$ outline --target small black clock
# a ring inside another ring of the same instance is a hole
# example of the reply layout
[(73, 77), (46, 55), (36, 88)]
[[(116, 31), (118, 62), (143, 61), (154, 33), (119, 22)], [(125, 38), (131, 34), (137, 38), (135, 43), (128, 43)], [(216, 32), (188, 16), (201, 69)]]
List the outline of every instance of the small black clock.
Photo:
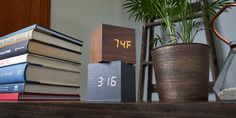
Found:
[(88, 69), (88, 82), (87, 97), (87, 101), (107, 101), (128, 102), (135, 102), (135, 67), (132, 65), (127, 64), (121, 61), (113, 61), (109, 63), (103, 63), (89, 64)]

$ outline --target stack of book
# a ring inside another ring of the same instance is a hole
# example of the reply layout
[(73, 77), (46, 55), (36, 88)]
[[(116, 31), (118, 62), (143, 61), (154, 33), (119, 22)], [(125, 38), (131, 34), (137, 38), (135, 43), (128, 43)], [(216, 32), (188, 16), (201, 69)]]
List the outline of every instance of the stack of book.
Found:
[(80, 67), (81, 49), (83, 42), (79, 40), (58, 32), (38, 25), (33, 25), (28, 27), (7, 35), (0, 38), (0, 100), (8, 101), (29, 100), (80, 100), (79, 89), (79, 83)]

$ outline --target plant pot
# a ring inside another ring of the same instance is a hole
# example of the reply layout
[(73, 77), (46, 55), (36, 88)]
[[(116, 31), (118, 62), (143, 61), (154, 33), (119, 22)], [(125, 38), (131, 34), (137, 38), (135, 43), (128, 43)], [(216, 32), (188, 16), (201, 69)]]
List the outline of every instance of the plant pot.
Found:
[(209, 54), (210, 48), (208, 45), (196, 43), (191, 43), (189, 44), (183, 44), (169, 45), (157, 48), (152, 51), (152, 56), (154, 68), (157, 84), (157, 89), (159, 97), (160, 102), (191, 102), (208, 101), (208, 92), (209, 70)]

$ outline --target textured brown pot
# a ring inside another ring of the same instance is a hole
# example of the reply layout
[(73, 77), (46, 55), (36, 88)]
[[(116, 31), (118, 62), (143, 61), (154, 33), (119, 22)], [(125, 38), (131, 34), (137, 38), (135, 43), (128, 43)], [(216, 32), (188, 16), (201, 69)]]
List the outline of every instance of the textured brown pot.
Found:
[(182, 44), (170, 45), (157, 48), (152, 51), (152, 55), (155, 74), (157, 82), (157, 88), (160, 102), (191, 102), (208, 101), (208, 89), (209, 67), (209, 52), (210, 48), (208, 45), (195, 43), (189, 44)]

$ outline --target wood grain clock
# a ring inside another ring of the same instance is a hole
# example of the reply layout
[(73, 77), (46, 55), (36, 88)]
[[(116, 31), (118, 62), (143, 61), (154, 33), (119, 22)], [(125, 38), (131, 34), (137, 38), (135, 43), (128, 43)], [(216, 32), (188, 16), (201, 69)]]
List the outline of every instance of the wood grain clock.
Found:
[(111, 61), (121, 60), (127, 63), (134, 64), (136, 60), (135, 59), (135, 31), (134, 29), (116, 26), (104, 24), (103, 24), (97, 28), (95, 32), (92, 33), (91, 40), (91, 63), (95, 63)]
[(129, 65), (121, 61), (113, 61), (109, 63), (103, 63), (89, 64), (88, 69), (88, 82), (87, 97), (87, 101), (107, 101), (128, 102), (135, 102), (135, 68), (133, 65)]

